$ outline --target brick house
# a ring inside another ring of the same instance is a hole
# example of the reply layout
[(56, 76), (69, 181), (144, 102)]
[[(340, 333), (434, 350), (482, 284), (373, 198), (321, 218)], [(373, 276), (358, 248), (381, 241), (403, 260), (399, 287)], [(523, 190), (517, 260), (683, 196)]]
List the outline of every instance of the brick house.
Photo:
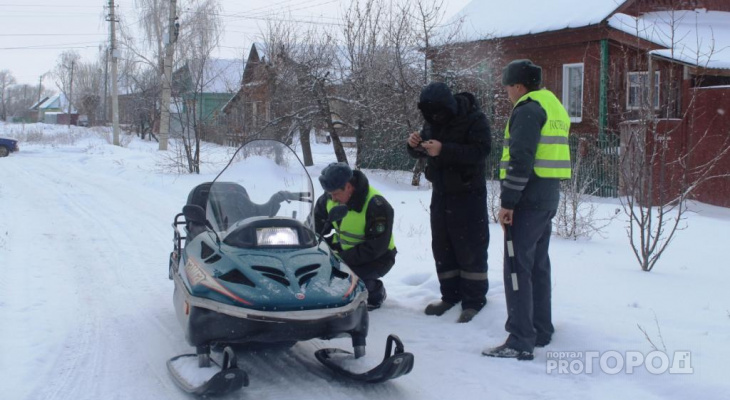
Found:
[[(488, 75), (497, 99), (490, 105), (493, 115), (495, 137), (500, 137), (511, 107), (499, 84), (501, 68), (512, 59), (528, 58), (543, 68), (543, 85), (561, 98), (572, 119), (571, 134), (583, 139), (577, 151), (586, 152), (585, 143), (600, 143), (599, 152), (617, 159), (620, 155), (619, 140), (637, 129), (634, 122), (642, 117), (642, 110), (653, 109), (659, 135), (676, 155), (693, 148), (692, 163), (700, 165), (718, 152), (717, 146), (725, 146), (730, 133), (730, 0), (572, 0), (505, 2), (498, 0), (473, 0), (456, 16), (464, 18), (463, 31), (466, 41), (430, 52), (432, 75), (447, 77), (454, 64), (480, 66), (480, 73)], [(730, 176), (709, 181), (696, 190), (696, 200), (730, 208)], [(597, 194), (611, 196), (618, 195), (618, 178), (614, 168), (599, 184)], [(730, 155), (724, 157), (713, 174), (730, 174)], [(674, 178), (661, 186), (670, 191), (679, 189), (680, 183)]]

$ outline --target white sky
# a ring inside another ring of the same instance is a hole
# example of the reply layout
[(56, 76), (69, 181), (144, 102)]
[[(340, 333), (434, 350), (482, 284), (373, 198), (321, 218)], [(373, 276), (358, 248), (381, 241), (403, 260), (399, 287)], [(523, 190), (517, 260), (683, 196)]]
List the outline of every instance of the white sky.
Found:
[[(0, 70), (10, 70), (19, 83), (37, 84), (41, 74), (53, 69), (60, 53), (67, 49), (76, 49), (87, 62), (96, 58), (100, 44), (107, 41), (109, 36), (109, 26), (106, 20), (108, 0), (71, 0), (67, 1), (31, 0), (0, 0)], [(259, 27), (263, 22), (262, 17), (273, 13), (290, 14), (297, 20), (332, 24), (350, 0), (221, 0), (225, 34), (220, 48), (222, 57), (240, 57), (243, 49), (247, 49), (260, 31)], [(131, 25), (137, 20), (134, 10), (134, 0), (116, 0), (118, 13)], [(444, 0), (446, 17), (458, 12), (470, 0)]]

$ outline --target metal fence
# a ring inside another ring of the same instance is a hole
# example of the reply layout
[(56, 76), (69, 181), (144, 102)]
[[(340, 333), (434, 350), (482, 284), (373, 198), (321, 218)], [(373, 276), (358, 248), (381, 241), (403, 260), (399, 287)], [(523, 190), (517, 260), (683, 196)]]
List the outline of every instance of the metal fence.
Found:
[(618, 197), (619, 193), (620, 157), (620, 137), (616, 135), (607, 135), (604, 137), (597, 139), (574, 136), (570, 137), (571, 158), (574, 169), (574, 179), (578, 179), (577, 186), (587, 194), (603, 197)]

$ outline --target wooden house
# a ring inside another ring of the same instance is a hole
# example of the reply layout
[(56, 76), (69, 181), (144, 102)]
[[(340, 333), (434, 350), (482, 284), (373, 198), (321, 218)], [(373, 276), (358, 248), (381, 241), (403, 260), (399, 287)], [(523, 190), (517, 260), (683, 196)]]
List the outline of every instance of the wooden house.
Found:
[[(500, 79), (502, 66), (515, 59), (529, 59), (543, 68), (543, 85), (559, 97), (568, 111), (572, 120), (571, 134), (582, 139), (578, 151), (585, 152), (585, 143), (599, 143), (599, 152), (617, 159), (621, 156), (621, 136), (628, 137), (648, 110), (657, 122), (658, 137), (677, 154), (692, 150), (691, 162), (700, 165), (718, 153), (717, 145), (726, 145), (730, 136), (730, 0), (570, 0), (505, 2), (500, 0), (473, 0), (456, 17), (464, 20), (462, 32), (466, 39), (459, 43), (429, 52), (433, 79), (448, 79), (455, 65), (484, 74), (492, 86), (497, 100), (488, 105), (493, 116), (495, 137), (501, 137), (511, 106), (502, 89)], [(709, 181), (696, 190), (696, 199), (708, 203), (730, 207), (730, 177), (720, 177)], [(612, 167), (609, 178), (603, 175), (596, 194), (618, 196), (619, 184), (616, 169)], [(730, 155), (725, 155), (713, 173), (720, 176), (730, 174)], [(674, 178), (661, 184), (668, 191), (682, 190), (681, 184)]]

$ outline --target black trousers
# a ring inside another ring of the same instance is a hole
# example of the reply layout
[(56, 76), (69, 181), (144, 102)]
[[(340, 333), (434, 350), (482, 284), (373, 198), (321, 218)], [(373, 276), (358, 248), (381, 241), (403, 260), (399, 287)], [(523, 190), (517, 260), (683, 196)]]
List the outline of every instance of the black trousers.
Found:
[(480, 310), (486, 303), (486, 294), (488, 290), (487, 266), (487, 253), (489, 237), (486, 192), (476, 193), (447, 194), (434, 191), (432, 195), (430, 214), (432, 237), (432, 247), (443, 301), (454, 304), (462, 302), (462, 309), (473, 309)]
[(375, 305), (380, 305), (383, 301), (386, 295), (386, 291), (383, 282), (379, 279), (386, 275), (394, 265), (396, 251), (394, 248), (388, 255), (367, 263), (356, 266), (350, 266), (350, 268), (365, 284), (368, 291), (368, 304)]
[(519, 291), (513, 291), (511, 277), (510, 262), (506, 248), (504, 252), (504, 279), (508, 318), (504, 328), (509, 334), (507, 345), (518, 350), (532, 351), (537, 338), (550, 339), (554, 331), (551, 319), (551, 267), (548, 252), (552, 226), (552, 219), (557, 212), (544, 210), (524, 210), (516, 209), (513, 216), (512, 235), (514, 250), (514, 264), (519, 287)]

